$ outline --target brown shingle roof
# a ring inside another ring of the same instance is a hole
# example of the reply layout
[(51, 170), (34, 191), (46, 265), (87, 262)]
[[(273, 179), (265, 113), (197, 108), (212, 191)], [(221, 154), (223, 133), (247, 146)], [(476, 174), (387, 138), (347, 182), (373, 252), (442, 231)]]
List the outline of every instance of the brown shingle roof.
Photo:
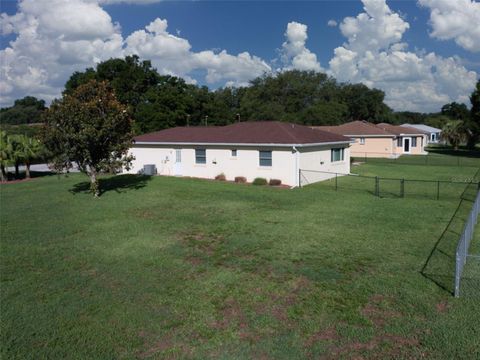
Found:
[(421, 130), (414, 128), (406, 126), (399, 126), (386, 123), (380, 123), (375, 126), (386, 131), (387, 131), (396, 135), (423, 135), (427, 134), (427, 133)]
[(134, 138), (135, 142), (168, 143), (188, 143), (193, 144), (197, 143), (226, 144), (307, 144), (339, 142), (349, 142), (348, 138), (330, 132), (315, 130), (307, 126), (276, 121), (253, 121), (251, 122), (242, 122), (224, 126), (200, 127), (177, 127), (141, 135)]
[(336, 126), (319, 126), (313, 127), (314, 129), (327, 131), (338, 134), (346, 136), (364, 135), (367, 136), (380, 136), (393, 137), (394, 135), (392, 133), (374, 125), (374, 124), (364, 121), (354, 121), (346, 123)]

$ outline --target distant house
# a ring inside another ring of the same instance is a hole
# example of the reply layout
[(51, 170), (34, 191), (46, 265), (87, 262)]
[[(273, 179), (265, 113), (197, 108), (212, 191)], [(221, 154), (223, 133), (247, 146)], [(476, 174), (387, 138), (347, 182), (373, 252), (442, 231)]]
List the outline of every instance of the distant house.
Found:
[(427, 143), (439, 143), (440, 141), (441, 133), (441, 129), (435, 128), (427, 125), (421, 124), (404, 124), (400, 126), (403, 126), (413, 128), (415, 128), (424, 132), (428, 134), (428, 138)]
[(413, 128), (399, 126), (383, 123), (379, 124), (375, 124), (364, 121), (354, 121), (336, 126), (321, 126), (313, 127), (314, 129), (326, 131), (351, 138), (354, 142), (351, 147), (351, 157), (385, 157), (394, 158), (406, 154), (426, 154), (424, 147), (426, 143), (426, 133), (417, 129)]
[[(350, 173), (350, 139), (330, 132), (314, 130), (307, 126), (275, 121), (262, 121), (258, 122), (241, 122), (225, 126), (199, 127), (177, 127), (142, 135), (135, 137), (130, 153), (135, 157), (130, 173), (141, 173), (145, 165), (154, 165), (159, 175), (184, 176), (212, 179), (223, 173), (229, 181), (239, 176), (245, 177), (250, 182), (259, 177), (268, 179), (279, 179), (284, 184), (291, 186), (299, 186), (299, 169), (304, 169), (328, 172)], [(327, 178), (335, 175), (322, 177)]]

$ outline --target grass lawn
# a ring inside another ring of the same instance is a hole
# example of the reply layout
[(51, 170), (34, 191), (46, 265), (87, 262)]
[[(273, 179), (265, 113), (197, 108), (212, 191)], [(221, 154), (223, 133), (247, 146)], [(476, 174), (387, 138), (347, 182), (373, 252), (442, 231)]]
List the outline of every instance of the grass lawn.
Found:
[[(159, 358), (290, 359), (313, 358), (395, 358), (470, 359), (480, 357), (480, 301), (476, 297), (452, 298), (454, 251), (463, 217), (469, 212), (469, 200), (414, 198), (377, 198), (366, 192), (333, 191), (320, 184), (289, 190), (192, 179), (124, 176), (101, 179), (107, 191), (98, 200), (84, 192), (88, 185), (83, 175), (75, 174), (68, 177), (47, 176), (22, 183), (1, 185), (1, 334), (1, 357), (7, 359), (72, 358), (78, 359)], [(354, 168), (360, 172), (386, 175), (399, 170), (405, 177), (426, 176), (433, 167), (399, 165), (395, 168), (369, 164)], [(477, 168), (444, 167), (441, 177), (473, 176)]]

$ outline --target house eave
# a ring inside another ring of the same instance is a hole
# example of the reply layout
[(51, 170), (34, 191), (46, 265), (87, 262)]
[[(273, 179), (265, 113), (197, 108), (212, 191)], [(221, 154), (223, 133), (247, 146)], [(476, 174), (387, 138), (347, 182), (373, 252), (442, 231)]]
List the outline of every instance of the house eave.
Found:
[(177, 146), (226, 146), (233, 147), (231, 146), (240, 147), (300, 147), (298, 148), (306, 147), (310, 147), (332, 145), (350, 144), (355, 142), (350, 140), (344, 141), (327, 142), (313, 143), (306, 143), (302, 144), (288, 143), (223, 143), (201, 142), (167, 142), (145, 141), (135, 141), (133, 145), (159, 145), (176, 147)]

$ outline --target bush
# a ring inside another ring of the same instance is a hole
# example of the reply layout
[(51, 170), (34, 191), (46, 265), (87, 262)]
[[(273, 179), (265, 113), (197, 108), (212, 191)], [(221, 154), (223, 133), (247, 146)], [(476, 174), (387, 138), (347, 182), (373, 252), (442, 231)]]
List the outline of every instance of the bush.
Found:
[(224, 173), (222, 173), (218, 175), (215, 178), (215, 180), (224, 181), (226, 181), (226, 177)]
[(271, 186), (278, 186), (282, 184), (280, 183), (282, 183), (280, 179), (270, 179), (269, 184)]
[(267, 181), (265, 178), (261, 178), (257, 177), (259, 178), (255, 178), (252, 184), (255, 185), (267, 185), (268, 182)]
[(236, 176), (238, 177), (234, 177), (236, 178), (234, 179), (236, 183), (246, 183), (247, 181), (247, 179), (246, 178), (241, 176)]

